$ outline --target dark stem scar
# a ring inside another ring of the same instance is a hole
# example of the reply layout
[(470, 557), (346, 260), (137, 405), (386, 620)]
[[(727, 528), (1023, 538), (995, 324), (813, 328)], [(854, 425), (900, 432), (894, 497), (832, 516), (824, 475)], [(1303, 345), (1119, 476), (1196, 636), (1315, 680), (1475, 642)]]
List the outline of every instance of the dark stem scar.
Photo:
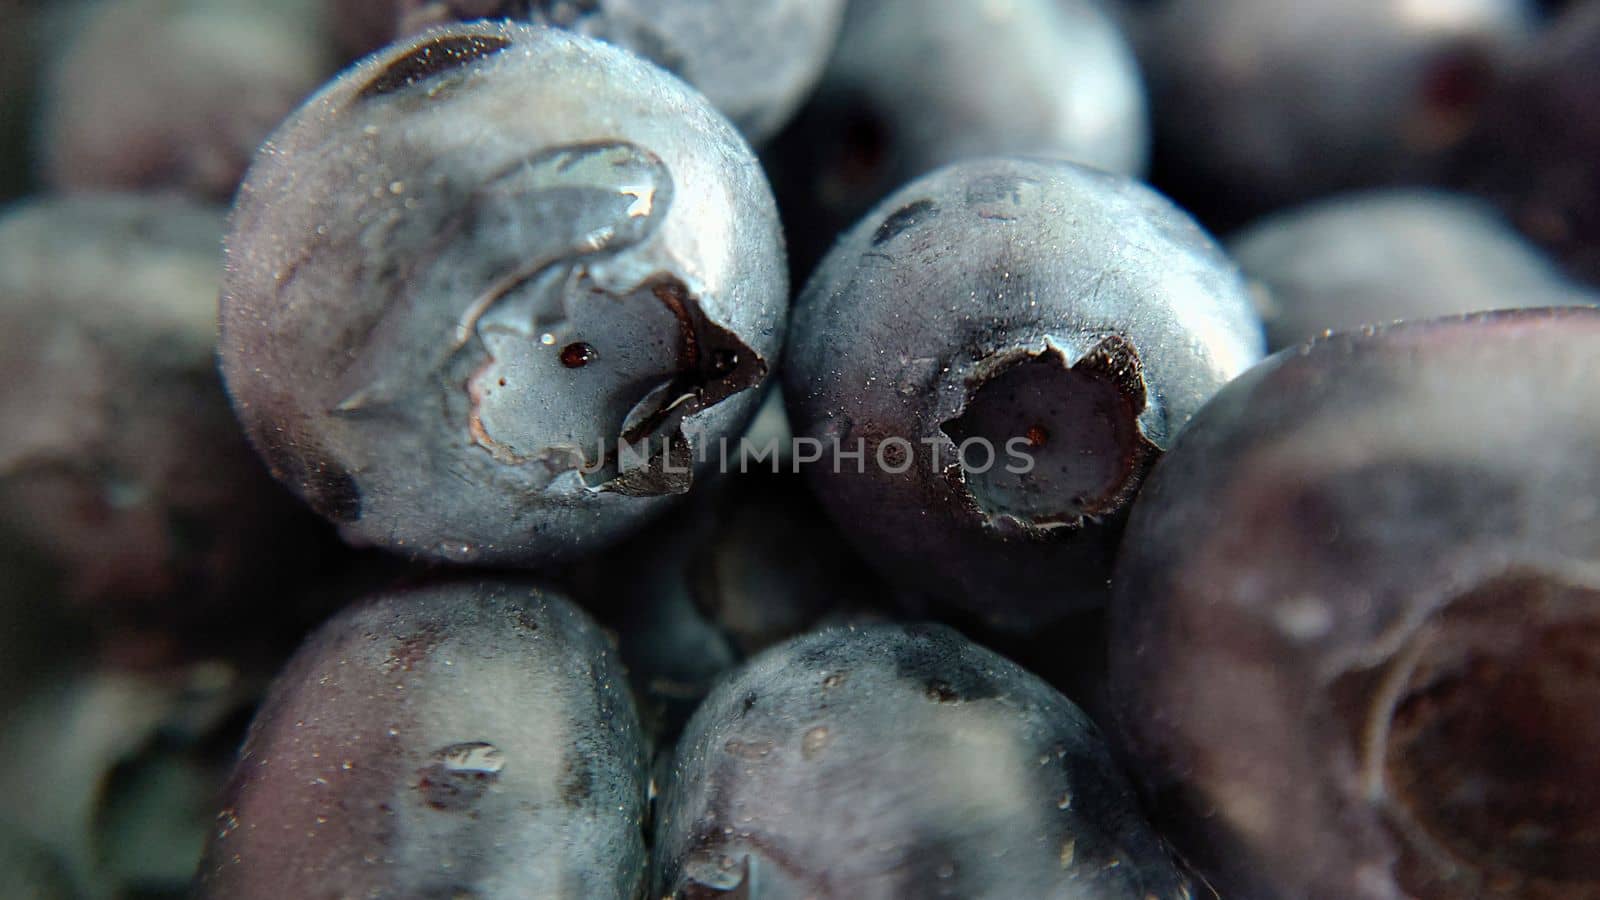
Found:
[[(978, 512), (992, 522), (1005, 519), (1030, 529), (1072, 528), (1119, 512), (1130, 502), (1160, 450), (1145, 434), (1138, 420), (1149, 401), (1141, 361), (1134, 345), (1120, 334), (1105, 335), (1085, 354), (1070, 366), (1061, 351), (1050, 345), (1039, 351), (1008, 351), (985, 358), (968, 381), (966, 399), (958, 415), (942, 423), (941, 429), (958, 447), (975, 438), (987, 441), (997, 460), (986, 472), (968, 471), (957, 465), (948, 474)], [(1032, 472), (1008, 472), (1019, 447), (1033, 463)]]

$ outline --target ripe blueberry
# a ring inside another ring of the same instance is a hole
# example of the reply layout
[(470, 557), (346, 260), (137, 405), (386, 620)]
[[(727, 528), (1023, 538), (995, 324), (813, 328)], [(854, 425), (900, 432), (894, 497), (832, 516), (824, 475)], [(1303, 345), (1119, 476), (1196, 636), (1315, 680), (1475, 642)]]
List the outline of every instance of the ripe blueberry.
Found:
[(251, 727), (198, 874), (196, 896), (204, 898), (271, 898), (323, 896), (502, 897), (577, 896), (633, 900), (646, 870), (642, 830), (647, 788), (644, 747), (621, 666), (602, 632), (569, 601), (513, 581), (453, 582), (381, 596), (341, 614), (312, 636), (286, 668)]
[(994, 898), (1093, 897), (1120, 900), (1192, 898), (1194, 889), (1140, 813), (1133, 790), (1116, 768), (1097, 729), (1074, 705), (1036, 677), (945, 627), (885, 625), (822, 630), (767, 650), (718, 687), (692, 719), (680, 743), (658, 810), (652, 865), (655, 896), (677, 898), (736, 897), (763, 900), (798, 898)]
[(729, 124), (686, 86), (621, 50), (554, 29), (482, 24), (455, 26), (390, 48), (344, 74), (285, 124), (255, 163), (234, 209), (222, 311), (222, 367), (240, 419), (276, 474), (356, 541), (453, 562), (540, 564), (615, 540), (686, 491), (717, 441), (743, 429), (782, 338), (788, 291), (771, 193), (748, 148)]
[(986, 158), (945, 168), (902, 189), (855, 227), (825, 260), (798, 303), (784, 385), (795, 434), (824, 448), (808, 470), (822, 501), (860, 551), (895, 580), (1001, 627), (1026, 629), (1102, 603), (1122, 515), (1150, 463), (1213, 391), (1260, 358), (1263, 340), (1244, 283), (1213, 241), (1179, 210), (1139, 183), (1064, 162)]
[(1320, 900), (1600, 898), (1600, 769), (1593, 747), (1600, 738), (1600, 535), (1593, 526), (1600, 503), (1600, 407), (1600, 311), (1568, 307), (1419, 322), (1334, 337), (1281, 353), (1231, 384), (1197, 415), (1153, 473), (1134, 511), (1118, 566), (1111, 639), (1113, 701), (1131, 749), (1178, 842), (1227, 896)]

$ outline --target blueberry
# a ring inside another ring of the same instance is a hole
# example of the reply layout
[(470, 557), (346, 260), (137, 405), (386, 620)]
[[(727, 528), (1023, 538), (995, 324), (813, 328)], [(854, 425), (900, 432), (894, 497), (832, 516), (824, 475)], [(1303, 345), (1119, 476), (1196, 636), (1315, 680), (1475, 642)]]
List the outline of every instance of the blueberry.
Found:
[(701, 92), (753, 142), (770, 137), (786, 122), (817, 82), (837, 36), (847, 0), (485, 0), (332, 0), (333, 15), (347, 43), (365, 53), (397, 37), (456, 21), (508, 19), (563, 28), (625, 47), (682, 77)]
[(1245, 273), (1261, 285), (1261, 307), (1271, 350), (1281, 349), (1330, 331), (1342, 331), (1404, 319), (1420, 319), (1498, 309), (1597, 303), (1596, 297), (1565, 281), (1552, 262), (1524, 240), (1490, 206), (1462, 195), (1422, 189), (1390, 189), (1346, 195), (1269, 217), (1234, 238), (1230, 247)]
[(825, 449), (808, 469), (824, 503), (861, 552), (895, 579), (996, 625), (1026, 629), (1102, 603), (1123, 512), (1149, 465), (1210, 393), (1260, 358), (1262, 338), (1244, 283), (1213, 241), (1180, 211), (1137, 182), (1059, 161), (992, 159), (961, 163), (916, 181), (888, 199), (843, 239), (819, 269), (797, 306), (784, 390), (795, 432)]
[(678, 898), (972, 898), (1081, 897), (1175, 900), (1195, 894), (1139, 811), (1132, 789), (1116, 769), (1096, 728), (1069, 701), (1019, 667), (940, 626), (884, 626), (819, 631), (768, 650), (717, 688), (691, 722), (681, 742), (658, 811), (652, 871), (656, 896)]
[(32, 569), (41, 580), (29, 603), (61, 603), (86, 614), (95, 631), (114, 638), (136, 628), (160, 640), (253, 629), (275, 612), (259, 603), (320, 548), (321, 530), (265, 472), (238, 430), (215, 369), (216, 294), (221, 277), (222, 212), (206, 206), (142, 196), (98, 196), (38, 201), (12, 208), (0, 219), (0, 354), (9, 388), (0, 398), (0, 554)]
[(1600, 536), (1593, 527), (1600, 491), (1594, 448), (1600, 443), (1600, 311), (1569, 307), (1420, 322), (1331, 338), (1279, 354), (1222, 390), (1194, 419), (1153, 473), (1133, 513), (1118, 569), (1111, 638), (1113, 698), (1132, 751), (1177, 840), (1228, 896), (1341, 900), (1590, 897), (1600, 895), (1600, 772), (1593, 749), (1600, 736)]
[(1304, 0), (1288, 3), (1271, 0), (1119, 0), (1149, 82), (1156, 129), (1156, 180), (1213, 225), (1228, 224), (1320, 195), (1426, 173), (1432, 157), (1458, 140), (1471, 125), (1503, 59), (1524, 44), (1538, 21), (1531, 0)]
[(252, 169), (234, 210), (222, 311), (222, 367), (244, 426), (275, 472), (354, 541), (455, 562), (539, 564), (615, 540), (690, 488), (695, 463), (716, 459), (716, 443), (742, 430), (782, 340), (787, 294), (781, 239), (769, 187), (748, 149), (729, 124), (680, 82), (620, 50), (555, 30), (482, 24), (457, 26), (390, 48), (344, 74), (285, 124)]
[[(35, 847), (32, 856), (58, 872), (57, 883), (74, 885), (76, 897), (160, 897), (181, 895), (192, 876), (215, 811), (215, 798), (226, 779), (231, 758), (264, 681), (229, 663), (213, 659), (197, 665), (130, 672), (79, 660), (70, 669), (53, 660), (48, 679), (7, 715), (0, 736), (0, 793), (7, 799), (0, 811), (0, 858), (12, 847)], [(10, 864), (0, 865), (0, 897), (32, 897), (36, 894), (4, 889)]]
[(807, 272), (837, 236), (890, 191), (943, 165), (970, 157), (1019, 153), (1057, 156), (1122, 174), (1138, 175), (1144, 168), (1148, 128), (1143, 87), (1130, 47), (1096, 0), (1008, 0), (1004, 3), (927, 0), (877, 0), (851, 4), (839, 45), (815, 97), (775, 146), (770, 156), (798, 272)]
[(342, 613), (312, 636), (283, 672), (250, 730), (196, 880), (197, 896), (226, 898), (342, 896), (477, 897), (577, 896), (632, 899), (644, 878), (645, 754), (633, 707), (616, 654), (594, 623), (567, 600), (515, 581), (451, 582), (384, 595)]
[(1600, 191), (1600, 115), (1592, 101), (1594, 84), (1600, 77), (1600, 4), (1574, 4), (1504, 76), (1487, 102), (1477, 130), (1459, 148), (1451, 177), (1455, 184), (1485, 196), (1503, 208), (1521, 230), (1552, 251), (1577, 274), (1591, 282), (1600, 282), (1600, 207), (1593, 199)]
[(276, 5), (234, 0), (109, 0), (86, 13), (87, 21), (60, 53), (46, 82), (41, 155), (48, 181), (57, 188), (78, 191), (117, 189), (175, 189), (222, 201), (231, 196), (257, 147), (277, 123), (318, 86), (334, 67), (313, 30), (290, 12), (308, 0)]

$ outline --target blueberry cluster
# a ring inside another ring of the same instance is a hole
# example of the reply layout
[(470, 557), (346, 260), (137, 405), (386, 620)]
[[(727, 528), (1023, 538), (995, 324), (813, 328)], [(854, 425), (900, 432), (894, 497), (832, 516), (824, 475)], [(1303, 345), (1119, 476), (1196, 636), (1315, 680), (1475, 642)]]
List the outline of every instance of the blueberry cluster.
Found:
[(0, 0), (0, 714), (0, 898), (831, 900), (1600, 900), (1600, 105), (1600, 0), (72, 0)]

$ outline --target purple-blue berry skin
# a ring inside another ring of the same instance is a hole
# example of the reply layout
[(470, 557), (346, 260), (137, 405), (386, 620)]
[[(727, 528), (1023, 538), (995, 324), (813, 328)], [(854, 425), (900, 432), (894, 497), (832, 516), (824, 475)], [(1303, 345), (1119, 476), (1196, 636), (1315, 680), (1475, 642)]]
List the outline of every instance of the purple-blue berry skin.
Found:
[(1600, 897), (1600, 774), (1593, 748), (1600, 737), (1600, 535), (1593, 526), (1600, 503), (1600, 310), (1564, 307), (1425, 321), (1338, 335), (1284, 351), (1228, 386), (1196, 416), (1153, 473), (1133, 512), (1118, 568), (1110, 644), (1112, 697), (1126, 744), (1175, 841), (1227, 896), (1280, 900), (1543, 900)]
[(1126, 24), (1149, 82), (1155, 132), (1155, 178), (1216, 228), (1330, 193), (1424, 176), (1472, 124), (1500, 67), (1532, 37), (1540, 18), (1531, 0), (1167, 0), (1118, 0), (1113, 6)]
[(1061, 158), (1133, 177), (1144, 173), (1150, 133), (1144, 87), (1133, 51), (1115, 22), (1096, 0), (1008, 0), (1002, 3), (931, 0), (874, 0), (850, 4), (838, 47), (813, 98), (765, 156), (778, 188), (797, 274), (809, 273), (837, 236), (893, 190), (940, 167), (969, 158), (1008, 154), (1035, 154)]
[(646, 867), (643, 833), (648, 778), (644, 745), (621, 665), (603, 632), (569, 601), (536, 587), (513, 581), (461, 581), (385, 594), (345, 611), (313, 635), (290, 662), (250, 729), (197, 876), (196, 897), (234, 899), (335, 896), (637, 898)]
[(652, 867), (654, 897), (758, 900), (936, 898), (1094, 898), (1098, 900), (1177, 900), (1204, 895), (1177, 867), (1163, 842), (1143, 819), (1133, 789), (1117, 769), (1097, 729), (1075, 706), (1035, 676), (943, 626), (881, 625), (821, 630), (768, 649), (719, 686), (692, 719), (682, 739), (658, 809)]
[(1331, 331), (1352, 331), (1364, 326), (1501, 309), (1596, 304), (1600, 297), (1568, 281), (1555, 263), (1517, 233), (1491, 205), (1466, 195), (1428, 189), (1386, 189), (1342, 195), (1273, 215), (1234, 236), (1229, 245), (1232, 255), (1259, 289), (1258, 299), (1271, 351), (1281, 350)]
[(459, 21), (502, 19), (561, 28), (621, 46), (680, 76), (702, 94), (754, 143), (770, 137), (790, 118), (815, 85), (833, 49), (846, 8), (846, 0), (333, 0), (331, 13), (346, 42), (365, 51), (432, 27)]
[[(823, 504), (863, 555), (900, 585), (1000, 628), (1030, 628), (1104, 604), (1113, 552), (1126, 509), (1149, 465), (1210, 394), (1262, 357), (1264, 341), (1243, 280), (1212, 239), (1181, 211), (1138, 182), (1060, 161), (996, 158), (961, 163), (917, 180), (885, 201), (840, 241), (798, 300), (783, 388), (795, 433), (828, 449), (807, 470)], [(835, 444), (850, 452), (865, 447), (865, 459), (834, 458)]]
[(438, 30), (381, 52), (345, 73), (286, 123), (258, 157), (234, 207), (222, 303), (222, 368), (241, 421), (275, 473), (355, 542), (458, 563), (537, 565), (582, 554), (619, 539), (681, 496), (716, 457), (716, 441), (737, 438), (760, 400), (758, 388), (777, 359), (787, 310), (786, 266), (771, 192), (751, 152), (730, 124), (681, 82), (620, 49), (553, 29), (481, 24)]

